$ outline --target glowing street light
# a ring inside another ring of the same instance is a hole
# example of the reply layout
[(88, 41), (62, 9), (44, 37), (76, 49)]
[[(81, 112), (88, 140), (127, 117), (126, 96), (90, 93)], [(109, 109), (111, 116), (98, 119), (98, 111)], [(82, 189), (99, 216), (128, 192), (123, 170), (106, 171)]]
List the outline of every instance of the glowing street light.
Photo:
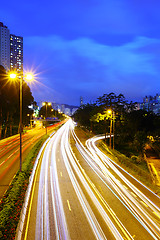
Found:
[(26, 73), (25, 75), (25, 79), (28, 83), (29, 82), (33, 81), (33, 74), (31, 73)]
[(112, 110), (110, 109), (108, 109), (107, 112), (109, 115), (112, 114)]
[(113, 122), (113, 150), (114, 148), (114, 136), (115, 122), (115, 112), (113, 110), (109, 109), (107, 111), (108, 115), (112, 115), (110, 117), (110, 149), (111, 147), (111, 141), (112, 127), (112, 120)]
[(14, 73), (10, 73), (9, 77), (11, 78), (9, 79), (14, 79), (18, 76)]
[[(20, 124), (19, 122), (20, 126), (20, 131), (19, 129), (20, 133), (20, 172), (22, 169), (22, 81), (23, 79), (21, 75), (20, 74), (20, 78), (19, 78), (18, 77), (18, 75), (18, 74), (14, 72), (10, 72), (9, 75), (10, 80), (14, 80), (14, 82), (17, 78), (19, 79), (19, 80), (20, 84)], [(28, 79), (27, 78), (29, 77), (26, 77), (30, 75), (26, 74), (25, 74), (24, 78)], [(29, 78), (31, 78), (30, 76)]]

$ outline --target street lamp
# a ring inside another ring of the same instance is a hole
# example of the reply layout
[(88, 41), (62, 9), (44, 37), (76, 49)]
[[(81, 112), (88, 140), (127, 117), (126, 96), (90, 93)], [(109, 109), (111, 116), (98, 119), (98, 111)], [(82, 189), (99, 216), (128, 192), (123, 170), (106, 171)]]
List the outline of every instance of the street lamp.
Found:
[(25, 75), (24, 79), (28, 82), (34, 81), (33, 80), (33, 74), (32, 73), (29, 73), (25, 74)]
[(115, 130), (114, 132), (115, 128), (115, 112), (113, 110), (109, 109), (108, 108), (107, 112), (110, 116), (111, 114), (110, 119), (110, 149), (111, 147), (111, 142), (112, 128), (112, 124), (113, 126), (113, 151), (114, 149), (114, 134)]
[(42, 105), (45, 106), (46, 106), (46, 118), (45, 116), (46, 122), (45, 126), (46, 130), (46, 136), (47, 134), (47, 118), (46, 120), (47, 116), (47, 106), (51, 106), (51, 103), (49, 102), (43, 102)]
[[(20, 83), (20, 121), (19, 125), (20, 129), (19, 128), (20, 138), (20, 173), (22, 169), (22, 82), (23, 84), (22, 80), (23, 80), (21, 75), (19, 79)], [(16, 79), (18, 76), (18, 74), (14, 72), (10, 72), (12, 73), (9, 73), (9, 78), (12, 80), (16, 80)], [(24, 77), (26, 80), (26, 82), (29, 77), (30, 81), (31, 81), (32, 78), (33, 81), (33, 74), (31, 78), (31, 75), (31, 73), (27, 74), (27, 72)]]

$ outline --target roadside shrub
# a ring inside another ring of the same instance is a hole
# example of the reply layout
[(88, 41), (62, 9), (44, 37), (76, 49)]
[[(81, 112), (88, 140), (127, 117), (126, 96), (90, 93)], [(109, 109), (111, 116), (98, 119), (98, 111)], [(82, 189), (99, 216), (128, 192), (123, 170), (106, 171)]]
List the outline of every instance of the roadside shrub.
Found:
[(18, 171), (12, 183), (0, 202), (0, 239), (2, 240), (6, 240), (15, 239), (16, 229), (19, 221), (21, 209), (23, 204), (26, 191), (28, 186), (29, 178), (30, 175), (38, 152), (43, 143), (47, 137), (48, 136), (45, 136), (39, 140), (35, 145), (25, 160), (22, 165), (22, 171), (20, 172)]

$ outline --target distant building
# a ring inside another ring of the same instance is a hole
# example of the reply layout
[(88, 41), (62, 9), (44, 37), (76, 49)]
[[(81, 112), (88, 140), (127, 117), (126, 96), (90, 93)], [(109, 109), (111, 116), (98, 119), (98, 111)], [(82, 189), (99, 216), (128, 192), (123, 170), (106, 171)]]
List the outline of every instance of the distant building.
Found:
[(0, 65), (2, 65), (7, 71), (10, 70), (10, 32), (8, 28), (1, 22), (0, 23)]
[[(69, 116), (72, 116), (74, 113), (78, 108), (79, 107), (71, 105), (65, 104), (61, 104), (53, 102), (51, 102), (52, 106), (53, 109), (58, 111), (59, 112), (63, 113)], [(38, 102), (37, 104), (39, 107), (40, 108), (42, 107), (42, 103), (44, 102), (40, 101), (42, 102)]]
[(65, 110), (65, 104), (62, 104), (61, 106), (61, 110), (64, 114)]
[(11, 70), (15, 70), (19, 73), (23, 74), (23, 37), (18, 36), (11, 34), (10, 35), (10, 68)]
[(146, 110), (147, 111), (151, 111), (156, 114), (160, 114), (160, 95), (158, 94), (155, 95), (157, 96), (147, 96), (143, 99), (143, 103), (140, 104), (140, 109)]

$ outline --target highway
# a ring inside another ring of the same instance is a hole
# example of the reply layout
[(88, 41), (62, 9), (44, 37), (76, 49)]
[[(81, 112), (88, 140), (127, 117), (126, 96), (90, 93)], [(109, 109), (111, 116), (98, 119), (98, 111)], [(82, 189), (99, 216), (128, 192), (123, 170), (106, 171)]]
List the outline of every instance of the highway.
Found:
[(34, 182), (23, 232), (22, 239), (43, 239), (47, 240), (52, 239), (110, 239), (141, 240), (160, 239), (160, 198), (157, 196), (113, 162), (96, 147), (96, 141), (103, 137), (96, 137), (89, 139), (84, 147), (74, 132), (74, 122), (70, 119), (53, 135), (47, 141), (39, 159), (39, 164), (38, 164)]
[[(11, 137), (1, 140), (0, 141), (0, 199), (1, 199), (5, 191), (8, 189), (9, 185), (14, 177), (19, 168), (20, 164), (19, 155), (19, 142), (20, 138), (18, 134)], [(46, 130), (37, 124), (37, 127), (27, 131), (27, 132), (22, 135), (22, 161), (23, 161), (29, 152), (40, 138), (44, 135), (46, 134)], [(49, 132), (53, 131), (55, 125), (48, 127)]]

